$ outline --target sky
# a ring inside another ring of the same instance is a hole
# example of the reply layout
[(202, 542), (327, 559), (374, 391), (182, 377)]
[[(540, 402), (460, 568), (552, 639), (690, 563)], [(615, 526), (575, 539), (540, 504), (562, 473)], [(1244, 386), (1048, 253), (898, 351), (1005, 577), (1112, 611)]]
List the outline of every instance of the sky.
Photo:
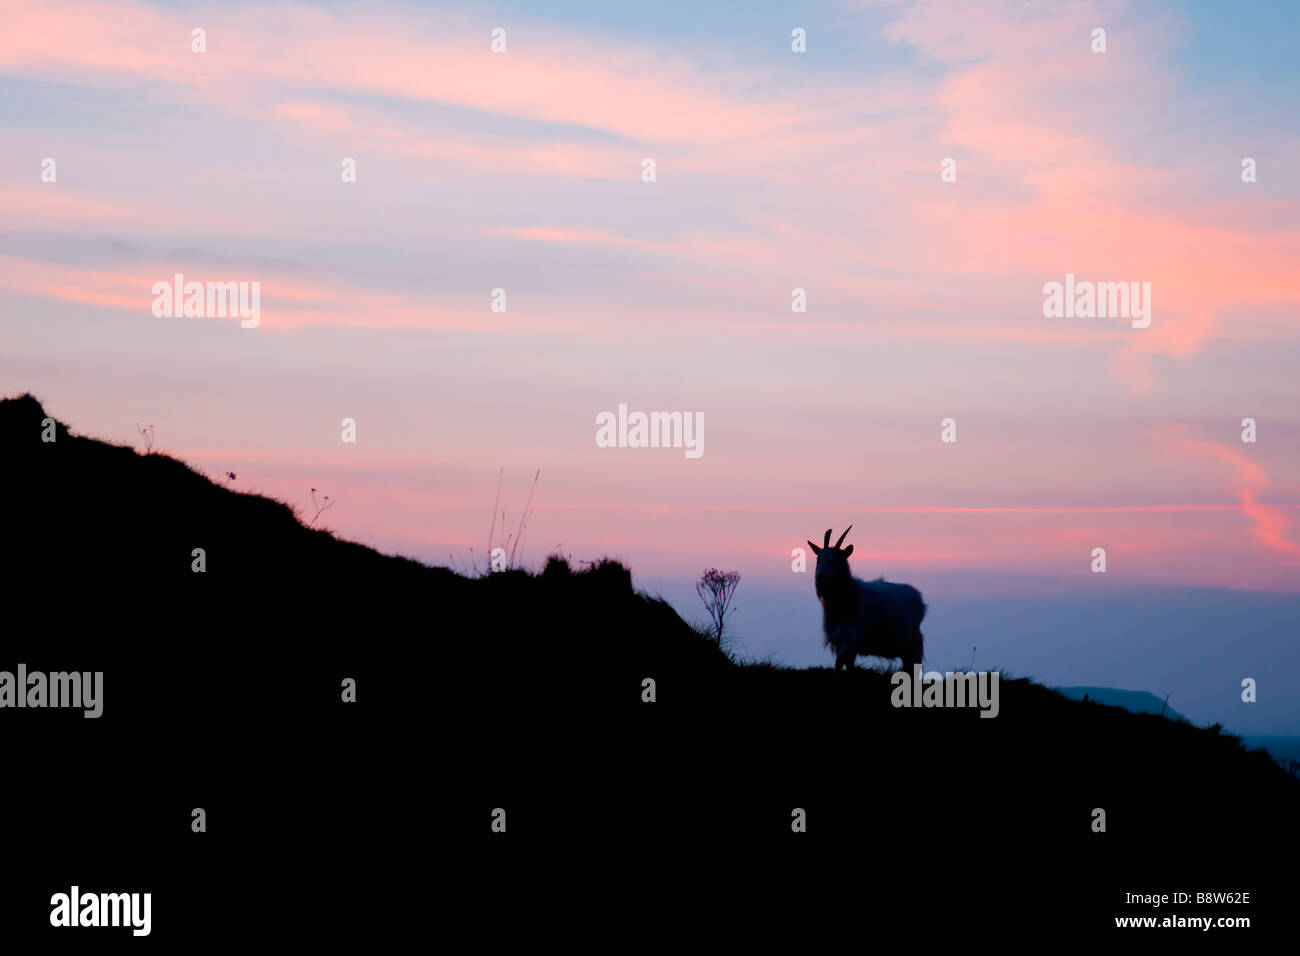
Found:
[[(583, 561), (610, 554), (688, 611), (691, 581), (707, 566), (741, 571), (753, 643), (800, 664), (820, 660), (817, 607), (792, 551), (851, 524), (855, 574), (918, 583), (954, 655), (975, 632), (957, 609), (982, 600), (1043, 630), (1074, 625), (1031, 602), (1105, 596), (1117, 629), (1134, 619), (1123, 595), (1145, 595), (1170, 629), (1193, 591), (1272, 638), (1300, 621), (1300, 434), (1295, 266), (1300, 249), (1297, 12), (1291, 4), (928, 2), (731, 3), (0, 3), (0, 394), (31, 391), (78, 433), (141, 445), (137, 425), (152, 425), (159, 449), (310, 512), (310, 487), (338, 502), (320, 520), (342, 536), (433, 563), (483, 569), (500, 476), (498, 527), (514, 533), (540, 468), (518, 561), (536, 567), (554, 549)], [(703, 417), (703, 450), (598, 446), (597, 417), (620, 407)], [(1150, 283), (1149, 321), (1045, 315), (1045, 285), (1077, 281)], [(258, 282), (259, 321), (155, 314), (155, 282)], [(1247, 721), (1256, 732), (1300, 732), (1300, 662), (1290, 656), (1286, 710)], [(1033, 669), (1077, 685), (1071, 657), (1048, 658)], [(1110, 683), (1155, 692), (1156, 676), (1119, 669)]]

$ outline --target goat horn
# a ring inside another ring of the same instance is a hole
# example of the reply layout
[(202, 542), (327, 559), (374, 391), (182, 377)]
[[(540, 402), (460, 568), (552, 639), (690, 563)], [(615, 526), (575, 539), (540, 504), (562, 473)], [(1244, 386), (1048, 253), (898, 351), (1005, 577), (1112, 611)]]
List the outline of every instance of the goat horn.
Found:
[(829, 548), (830, 544), (830, 537), (833, 530), (828, 528), (825, 534), (823, 548)]
[[(840, 537), (836, 543), (835, 547), (838, 549), (853, 526), (851, 524), (844, 532)], [(828, 533), (828, 541), (829, 539), (829, 531)]]

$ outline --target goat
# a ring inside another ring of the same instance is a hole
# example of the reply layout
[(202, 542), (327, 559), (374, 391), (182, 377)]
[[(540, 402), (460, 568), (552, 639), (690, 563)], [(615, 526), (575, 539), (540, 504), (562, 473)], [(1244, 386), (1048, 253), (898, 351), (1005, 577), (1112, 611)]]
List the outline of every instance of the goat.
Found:
[(830, 546), (831, 529), (827, 530), (822, 548), (807, 541), (816, 557), (815, 590), (823, 609), (824, 645), (835, 652), (835, 668), (852, 669), (857, 656), (873, 655), (888, 658), (901, 658), (904, 671), (910, 672), (913, 665), (922, 662), (925, 641), (919, 627), (927, 609), (919, 591), (910, 585), (885, 581), (882, 577), (871, 582), (851, 577), (848, 561), (854, 547), (840, 548), (852, 525), (840, 536), (834, 547)]

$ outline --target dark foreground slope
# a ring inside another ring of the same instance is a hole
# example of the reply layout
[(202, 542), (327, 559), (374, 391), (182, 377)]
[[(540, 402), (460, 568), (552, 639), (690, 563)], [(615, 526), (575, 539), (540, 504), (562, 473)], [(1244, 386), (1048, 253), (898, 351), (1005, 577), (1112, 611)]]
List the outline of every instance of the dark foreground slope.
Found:
[[(0, 709), (7, 845), (25, 866), (4, 876), (0, 923), (19, 932), (47, 927), (50, 895), (77, 883), (107, 891), (152, 890), (156, 938), (245, 940), (256, 926), (313, 939), (401, 937), (486, 911), (483, 939), (532, 910), (571, 929), (609, 916), (633, 928), (671, 923), (687, 911), (744, 912), (747, 923), (811, 905), (833, 921), (903, 919), (956, 913), (1006, 934), (1042, 922), (1070, 934), (1114, 926), (1113, 917), (1153, 912), (1125, 903), (1125, 893), (1251, 891), (1257, 921), (1275, 912), (1283, 890), (1268, 862), (1295, 854), (1300, 784), (1262, 755), (1215, 731), (1071, 701), (1025, 680), (1004, 682), (996, 720), (969, 711), (893, 709), (887, 675), (736, 666), (661, 602), (637, 593), (625, 568), (608, 563), (577, 573), (558, 561), (536, 576), (516, 571), (473, 580), (307, 530), (282, 503), (220, 487), (176, 460), (71, 435), (60, 425), (55, 443), (41, 442), (43, 409), (30, 397), (0, 402), (4, 635), (0, 669), (104, 671), (104, 716), (92, 721), (70, 711)], [(192, 808), (207, 810), (208, 833), (191, 833)], [(1106, 810), (1106, 833), (1092, 832), (1093, 808)], [(344, 679), (356, 680), (356, 703), (340, 700)], [(491, 832), (493, 809), (505, 810), (506, 833)], [(807, 832), (791, 832), (794, 809), (806, 811)], [(206, 572), (192, 571), (193, 549), (205, 549)], [(644, 679), (656, 681), (656, 702), (642, 701)]]

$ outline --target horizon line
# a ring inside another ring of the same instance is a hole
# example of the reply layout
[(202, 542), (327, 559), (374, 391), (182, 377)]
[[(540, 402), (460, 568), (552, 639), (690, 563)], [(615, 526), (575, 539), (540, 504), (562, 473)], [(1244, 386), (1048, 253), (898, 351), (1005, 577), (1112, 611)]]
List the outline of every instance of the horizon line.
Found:
[[(1241, 511), (1242, 504), (1227, 504), (1114, 505), (1110, 506), (973, 507), (965, 506), (819, 506), (747, 505), (537, 505), (531, 510), (552, 511), (740, 511), (814, 513), (840, 511), (883, 513), (967, 513), (982, 514), (1005, 513), (1083, 514), (1098, 513), (1204, 511)], [(1300, 509), (1300, 504), (1270, 504), (1270, 508), (1293, 510)]]

